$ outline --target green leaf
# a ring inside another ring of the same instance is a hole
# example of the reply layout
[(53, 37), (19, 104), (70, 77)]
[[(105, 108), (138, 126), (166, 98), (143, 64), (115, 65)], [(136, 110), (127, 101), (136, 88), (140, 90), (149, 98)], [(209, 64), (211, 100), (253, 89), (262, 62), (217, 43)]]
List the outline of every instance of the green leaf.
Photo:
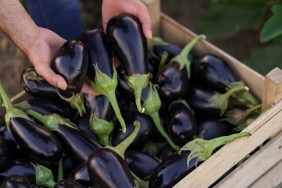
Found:
[(254, 49), (249, 57), (242, 61), (246, 64), (246, 65), (250, 67), (263, 75), (265, 75), (269, 72), (274, 68), (277, 67), (282, 68), (281, 60), (282, 58), (282, 42), (274, 42), (268, 44), (263, 47)]
[(261, 42), (265, 42), (269, 41), (274, 38), (282, 34), (282, 5), (280, 4), (276, 4), (278, 5), (274, 5), (272, 8), (273, 15), (270, 17), (264, 25), (260, 34), (260, 38)]
[(217, 38), (228, 37), (237, 32), (241, 30), (248, 29), (259, 29), (261, 24), (263, 23), (264, 15), (267, 5), (267, 0), (218, 0), (213, 2), (209, 11), (203, 16), (199, 20), (197, 26), (197, 30), (196, 28), (197, 33), (202, 33), (206, 35), (211, 41)]

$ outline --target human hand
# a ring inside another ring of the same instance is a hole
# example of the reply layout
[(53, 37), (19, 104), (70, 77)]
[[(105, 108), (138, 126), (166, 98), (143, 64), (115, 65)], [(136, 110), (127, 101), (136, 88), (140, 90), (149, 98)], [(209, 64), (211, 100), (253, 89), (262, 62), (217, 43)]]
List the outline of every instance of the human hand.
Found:
[[(66, 40), (50, 30), (43, 28), (39, 27), (36, 40), (34, 42), (27, 50), (27, 54), (37, 73), (43, 77), (46, 81), (52, 85), (61, 89), (64, 90), (67, 88), (67, 84), (63, 77), (55, 73), (51, 68), (51, 62), (57, 50), (59, 50), (63, 45), (66, 41)], [(87, 93), (94, 95), (96, 95), (96, 94), (90, 85), (84, 84), (82, 90), (82, 92)]]
[(152, 37), (151, 24), (151, 20), (146, 6), (139, 0), (103, 0), (102, 5), (102, 11), (103, 25), (104, 29), (105, 29), (108, 22), (112, 17), (122, 13), (128, 13), (133, 15), (137, 17), (140, 21), (142, 25), (142, 29), (144, 34), (146, 38), (151, 39)]

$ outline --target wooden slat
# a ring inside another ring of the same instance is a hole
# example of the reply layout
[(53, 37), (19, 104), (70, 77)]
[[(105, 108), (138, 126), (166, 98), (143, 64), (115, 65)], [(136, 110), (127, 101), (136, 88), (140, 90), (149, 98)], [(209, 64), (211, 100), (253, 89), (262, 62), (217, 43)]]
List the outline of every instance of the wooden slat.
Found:
[[(216, 55), (225, 60), (231, 67), (238, 76), (244, 81), (245, 81), (248, 86), (251, 90), (254, 95), (261, 101), (262, 99), (264, 84), (264, 77), (260, 74), (255, 71), (228, 54), (218, 48), (207, 41), (203, 39), (203, 41), (199, 43), (196, 47), (196, 53), (201, 55), (209, 53)], [(195, 33), (184, 27), (180, 24), (165, 14), (161, 12), (160, 32), (160, 36), (165, 40), (169, 42), (177, 44), (183, 46), (195, 36)]]
[(274, 135), (282, 131), (282, 101), (279, 101), (277, 104), (267, 111), (263, 115), (258, 118), (243, 131), (253, 134), (249, 137), (239, 139), (223, 147), (197, 168), (180, 181), (175, 187), (196, 187), (194, 188), (208, 187), (214, 183), (236, 164), (249, 154), (260, 145), (268, 139)]
[[(282, 168), (279, 169), (279, 173), (280, 179), (274, 176), (266, 177), (264, 178), (266, 172), (267, 172), (279, 163), (282, 159), (282, 133), (278, 135), (270, 141), (257, 152), (246, 161), (239, 167), (234, 170), (231, 174), (226, 177), (219, 183), (215, 187), (223, 188), (226, 187), (231, 187), (235, 185), (239, 187), (248, 187), (253, 184), (258, 185), (266, 184), (270, 185), (273, 183), (278, 184), (282, 183)], [(257, 182), (261, 177), (261, 181)], [(269, 182), (265, 182), (266, 179)], [(281, 124), (282, 126), (282, 119)], [(270, 186), (265, 186), (268, 187)]]
[(282, 160), (277, 164), (274, 167), (268, 171), (258, 180), (251, 185), (250, 184), (250, 188), (281, 188), (282, 186), (282, 174), (281, 176), (282, 168)]
[(263, 99), (262, 108), (264, 109), (268, 107), (273, 104), (277, 103), (281, 98), (282, 100), (282, 70), (278, 68), (276, 68), (274, 69), (266, 75), (265, 79)]

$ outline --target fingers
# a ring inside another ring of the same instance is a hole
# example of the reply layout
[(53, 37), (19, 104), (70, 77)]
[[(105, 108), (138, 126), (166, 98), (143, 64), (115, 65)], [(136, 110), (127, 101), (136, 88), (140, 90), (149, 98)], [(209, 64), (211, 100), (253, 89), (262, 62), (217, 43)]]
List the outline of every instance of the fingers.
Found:
[(100, 95), (94, 91), (92, 87), (87, 84), (84, 84), (81, 91), (84, 93), (85, 93), (92, 95), (96, 95), (94, 96)]
[(63, 90), (67, 89), (67, 84), (63, 77), (59, 75), (54, 73), (54, 71), (50, 68), (48, 64), (41, 64), (37, 66), (35, 66), (36, 72), (44, 78), (47, 82), (56, 87)]
[(143, 4), (141, 3), (140, 5), (136, 7), (134, 15), (138, 17), (138, 18), (142, 24), (142, 29), (144, 34), (146, 38), (151, 39), (152, 39), (152, 25), (150, 15), (149, 15), (147, 7)]

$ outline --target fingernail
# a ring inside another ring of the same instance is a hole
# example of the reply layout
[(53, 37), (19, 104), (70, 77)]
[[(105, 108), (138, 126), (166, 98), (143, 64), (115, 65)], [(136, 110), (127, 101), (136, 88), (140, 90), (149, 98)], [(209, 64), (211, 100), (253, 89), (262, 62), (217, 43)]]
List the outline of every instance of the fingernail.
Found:
[(58, 82), (57, 87), (58, 85), (58, 88), (65, 90), (67, 88), (67, 84), (66, 86), (65, 82)]
[(152, 31), (150, 29), (147, 33), (147, 37), (150, 39), (152, 39)]

